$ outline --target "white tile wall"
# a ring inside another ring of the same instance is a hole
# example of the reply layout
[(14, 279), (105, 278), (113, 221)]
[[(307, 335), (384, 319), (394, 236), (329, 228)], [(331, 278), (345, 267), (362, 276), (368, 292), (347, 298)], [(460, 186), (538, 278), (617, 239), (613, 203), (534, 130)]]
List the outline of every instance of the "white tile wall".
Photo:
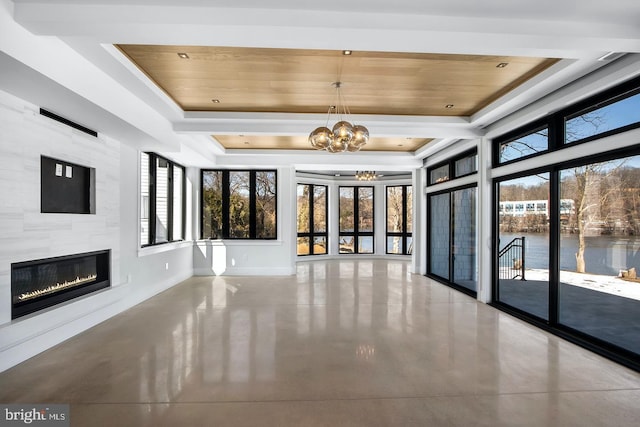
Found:
[[(93, 137), (40, 115), (37, 106), (32, 105), (0, 91), (0, 326), (11, 323), (10, 264), (15, 262), (111, 248), (112, 268), (111, 277), (117, 281), (119, 277), (120, 183), (120, 143), (103, 136)], [(96, 213), (92, 215), (68, 214), (40, 214), (40, 155), (61, 159), (96, 169)], [(63, 116), (65, 112), (56, 112)]]

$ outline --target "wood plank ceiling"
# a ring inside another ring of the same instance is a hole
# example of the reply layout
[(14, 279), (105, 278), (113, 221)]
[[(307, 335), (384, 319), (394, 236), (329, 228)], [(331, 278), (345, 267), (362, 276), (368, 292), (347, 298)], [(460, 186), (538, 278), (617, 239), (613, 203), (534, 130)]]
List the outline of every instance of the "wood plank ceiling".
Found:
[[(545, 58), (376, 52), (354, 52), (348, 56), (338, 51), (290, 49), (144, 45), (117, 45), (119, 49), (144, 73), (185, 111), (273, 112), (296, 113), (327, 113), (328, 107), (336, 104), (336, 92), (331, 83), (342, 81), (342, 92), (351, 114), (440, 116), (470, 116), (555, 63), (556, 59)], [(214, 136), (225, 148), (242, 149), (311, 149), (306, 137), (262, 136)], [(377, 138), (374, 134), (364, 150), (412, 152), (432, 140), (428, 138)]]

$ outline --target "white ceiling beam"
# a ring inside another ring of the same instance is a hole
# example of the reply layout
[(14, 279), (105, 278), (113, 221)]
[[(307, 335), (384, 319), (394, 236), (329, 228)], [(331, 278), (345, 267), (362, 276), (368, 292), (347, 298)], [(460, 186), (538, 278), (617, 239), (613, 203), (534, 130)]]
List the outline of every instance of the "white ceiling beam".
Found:
[(239, 167), (250, 166), (284, 166), (295, 164), (298, 169), (319, 170), (341, 170), (350, 171), (360, 169), (409, 171), (422, 167), (422, 161), (410, 153), (384, 153), (363, 151), (355, 153), (330, 153), (322, 151), (292, 150), (285, 151), (279, 150), (227, 150), (227, 155), (216, 158), (216, 165), (221, 166)]
[[(174, 122), (173, 127), (174, 131), (182, 134), (231, 135), (307, 135), (314, 129), (326, 123), (327, 114), (260, 113), (202, 112), (204, 113), (185, 113), (185, 120)], [(479, 137), (484, 135), (484, 131), (470, 124), (467, 117), (431, 116), (400, 116), (378, 115), (350, 115), (350, 121), (366, 126), (372, 136), (386, 137), (439, 138), (458, 138), (467, 139)]]
[(608, 20), (589, 20), (568, 14), (565, 19), (551, 14), (546, 18), (530, 17), (525, 13), (518, 15), (501, 15), (499, 10), (492, 16), (452, 16), (391, 12), (368, 7), (345, 27), (343, 10), (339, 7), (334, 10), (317, 10), (318, 6), (304, 8), (291, 3), (291, 8), (250, 8), (218, 7), (202, 4), (185, 7), (178, 1), (175, 6), (159, 5), (136, 5), (54, 2), (18, 2), (15, 6), (15, 19), (35, 34), (65, 37), (88, 37), (102, 43), (138, 43), (299, 48), (368, 50), (385, 51), (511, 55), (577, 58), (594, 51), (609, 51), (640, 52), (640, 27), (634, 19), (632, 11), (622, 11)]
[(123, 137), (137, 147), (159, 147), (166, 150), (178, 150), (180, 146), (179, 138), (172, 131), (170, 122), (121, 86), (110, 76), (57, 38), (35, 36), (13, 21), (10, 1), (2, 0), (0, 4), (0, 67), (3, 77), (0, 81), (0, 88), (35, 105), (45, 107), (63, 116), (67, 116), (100, 133)]

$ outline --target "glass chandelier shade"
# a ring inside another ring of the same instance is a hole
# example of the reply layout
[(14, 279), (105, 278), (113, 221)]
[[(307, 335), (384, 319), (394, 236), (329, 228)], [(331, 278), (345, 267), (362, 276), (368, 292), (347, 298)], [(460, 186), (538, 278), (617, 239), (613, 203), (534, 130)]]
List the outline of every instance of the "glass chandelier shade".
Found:
[[(369, 131), (364, 125), (355, 125), (348, 121), (343, 119), (343, 116), (348, 116), (349, 112), (348, 108), (344, 102), (340, 90), (342, 82), (336, 82), (332, 84), (336, 89), (336, 95), (337, 101), (336, 106), (329, 107), (326, 126), (316, 128), (309, 136), (309, 142), (313, 148), (320, 150), (325, 150), (332, 153), (345, 152), (345, 151), (354, 152), (358, 151), (368, 142), (369, 136)], [(328, 126), (333, 109), (340, 119), (330, 130)]]
[(312, 132), (309, 137), (309, 141), (313, 148), (320, 149), (326, 149), (330, 146), (333, 141), (333, 134), (331, 130), (326, 127), (319, 127)]

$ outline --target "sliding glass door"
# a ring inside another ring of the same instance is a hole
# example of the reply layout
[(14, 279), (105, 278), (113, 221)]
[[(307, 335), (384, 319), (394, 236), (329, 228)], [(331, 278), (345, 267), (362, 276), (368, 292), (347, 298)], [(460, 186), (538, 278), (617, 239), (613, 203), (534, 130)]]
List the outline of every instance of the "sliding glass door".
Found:
[(428, 275), (433, 276), (449, 284), (473, 294), (477, 289), (477, 226), (476, 221), (477, 189), (475, 186), (450, 190), (428, 196), (428, 222), (429, 226), (428, 241)]
[(499, 246), (497, 279), (498, 283), (495, 299), (523, 311), (544, 319), (549, 318), (549, 275), (550, 267), (549, 244), (549, 172), (501, 181), (497, 187), (499, 202), (498, 229), (498, 242)]

